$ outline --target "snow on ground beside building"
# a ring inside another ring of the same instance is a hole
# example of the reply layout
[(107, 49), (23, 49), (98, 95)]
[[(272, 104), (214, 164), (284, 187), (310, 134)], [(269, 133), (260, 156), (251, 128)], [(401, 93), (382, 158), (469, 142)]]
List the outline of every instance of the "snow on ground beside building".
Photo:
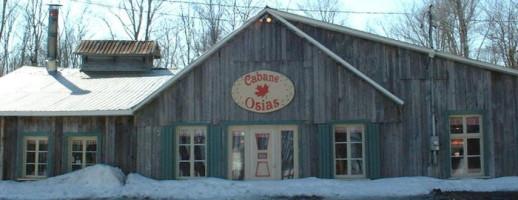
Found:
[(160, 199), (164, 198), (187, 199), (228, 199), (283, 197), (304, 196), (316, 196), (335, 199), (346, 198), (381, 197), (399, 197), (424, 195), (428, 194), (434, 189), (440, 189), (444, 191), (518, 191), (518, 177), (507, 177), (491, 179), (478, 179), (444, 180), (426, 177), (414, 177), (392, 178), (373, 180), (359, 180), (349, 181), (311, 178), (277, 181), (232, 181), (214, 178), (208, 178), (193, 180), (172, 180), (160, 181), (147, 178), (137, 174), (124, 175), (120, 169), (104, 165), (97, 165), (71, 173), (38, 181), (26, 182), (0, 181), (0, 199), (29, 199), (84, 198), (143, 198)]

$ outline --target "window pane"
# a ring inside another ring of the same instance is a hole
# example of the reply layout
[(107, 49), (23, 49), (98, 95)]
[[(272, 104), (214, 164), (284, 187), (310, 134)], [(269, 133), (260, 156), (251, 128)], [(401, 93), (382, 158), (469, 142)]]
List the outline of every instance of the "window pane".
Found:
[(96, 162), (96, 153), (88, 152), (90, 153), (86, 153), (86, 164), (95, 164)]
[(196, 129), (198, 130), (195, 130), (194, 143), (197, 144), (205, 144), (205, 138), (206, 140), (205, 134), (205, 130), (200, 129)]
[(345, 128), (339, 127), (341, 128), (336, 128), (335, 133), (335, 142), (347, 142), (347, 133)]
[(336, 167), (335, 165), (336, 169), (335, 169), (336, 171), (336, 175), (345, 175), (349, 174), (347, 172), (347, 160), (336, 160)]
[(72, 151), (83, 151), (83, 142), (79, 140), (72, 140)]
[(179, 175), (180, 177), (185, 176), (190, 176), (190, 163), (188, 162), (180, 162), (179, 165)]
[(480, 155), (480, 139), (476, 138), (474, 139), (467, 139), (467, 149), (468, 155)]
[(293, 139), (294, 135), (293, 131), (282, 131), (281, 134), (281, 156), (282, 160), (281, 165), (281, 179), (293, 179), (294, 177), (294, 154)]
[(181, 133), (179, 135), (179, 144), (190, 144), (190, 133), (189, 135), (188, 130), (181, 130)]
[(39, 143), (39, 150), (42, 151), (47, 151), (48, 149), (48, 143), (47, 145), (48, 141), (46, 140), (40, 140)]
[(463, 132), (463, 122), (462, 117), (450, 117), (450, 133), (453, 134), (462, 134)]
[(42, 164), (38, 165), (38, 176), (46, 176), (47, 166), (46, 164)]
[(190, 147), (188, 146), (179, 146), (180, 161), (181, 160), (189, 160), (190, 158)]
[(34, 176), (36, 175), (35, 166), (34, 164), (27, 164), (25, 167), (25, 175), (30, 176)]
[(260, 134), (255, 134), (256, 142), (257, 146), (257, 150), (266, 150), (268, 149), (269, 135), (270, 134), (264, 133), (258, 133)]
[(467, 117), (466, 119), (467, 129), (467, 133), (480, 133), (480, 117), (478, 116), (474, 116), (470, 117)]
[(347, 158), (347, 144), (335, 144), (335, 158)]
[(451, 156), (457, 156), (455, 157), (463, 156), (464, 151), (463, 144), (464, 144), (463, 139), (452, 139), (451, 141), (450, 139), (451, 147)]
[(41, 164), (47, 163), (47, 152), (39, 152), (38, 155), (38, 163)]
[(352, 160), (351, 163), (351, 174), (354, 175), (362, 175), (363, 173), (363, 163), (362, 165), (363, 161), (361, 160)]
[(205, 160), (205, 146), (203, 145), (197, 145), (195, 146), (194, 147), (194, 159), (197, 160)]
[(351, 158), (360, 158), (364, 157), (362, 155), (362, 144), (360, 143), (358, 144), (354, 143), (350, 145), (351, 147)]
[(87, 141), (86, 142), (86, 151), (96, 151), (97, 149), (97, 141), (95, 140), (89, 140)]
[(205, 167), (205, 163), (203, 162), (195, 162), (194, 166), (195, 168), (194, 167), (195, 172), (194, 176), (197, 177), (203, 177), (205, 176), (205, 172), (206, 168)]
[(233, 132), (232, 143), (232, 180), (243, 180), (244, 178), (244, 135), (245, 133), (241, 131), (235, 131)]
[(480, 173), (482, 172), (481, 167), (481, 162), (480, 157), (469, 157), (468, 160), (468, 173)]
[(26, 155), (26, 163), (35, 163), (36, 161), (36, 153), (34, 152), (27, 152)]
[(452, 157), (451, 160), (451, 169), (452, 175), (460, 175), (464, 173), (464, 169), (465, 165), (463, 162), (463, 158), (461, 157)]
[(83, 162), (82, 153), (78, 152), (80, 153), (72, 153), (72, 163), (77, 164), (82, 164)]
[(35, 151), (36, 149), (36, 140), (27, 140), (27, 145), (26, 150), (29, 151)]
[(352, 129), (351, 127), (350, 137), (350, 141), (353, 142), (362, 142), (362, 131), (360, 127), (353, 127)]

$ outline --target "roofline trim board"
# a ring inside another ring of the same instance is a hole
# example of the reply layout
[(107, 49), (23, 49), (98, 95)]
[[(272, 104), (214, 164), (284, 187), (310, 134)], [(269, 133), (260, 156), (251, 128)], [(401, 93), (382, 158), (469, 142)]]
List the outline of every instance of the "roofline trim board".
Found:
[(280, 16), (275, 13), (276, 12), (269, 11), (269, 13), (280, 21), (299, 36), (305, 39), (309, 42), (314, 45), (325, 53), (333, 59), (341, 64), (346, 68), (365, 81), (371, 85), (380, 92), (391, 99), (395, 102), (400, 105), (404, 105), (404, 101), (399, 98), (383, 87), (377, 83), (361, 72), (353, 66), (320, 43), (304, 32), (296, 27), (292, 24)]
[(133, 110), (100, 110), (98, 111), (0, 111), (0, 116), (36, 116), (40, 117), (45, 116), (129, 116), (133, 115)]

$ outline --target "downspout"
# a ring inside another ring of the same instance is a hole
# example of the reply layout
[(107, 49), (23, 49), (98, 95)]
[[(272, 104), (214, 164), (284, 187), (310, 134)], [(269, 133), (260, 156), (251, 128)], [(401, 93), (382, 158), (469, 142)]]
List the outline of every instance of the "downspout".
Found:
[(439, 140), (436, 132), (436, 120), (435, 111), (434, 98), (435, 100), (434, 91), (434, 61), (435, 51), (433, 43), (432, 30), (433, 27), (432, 22), (432, 5), (430, 5), (428, 10), (429, 20), (429, 35), (430, 49), (433, 51), (429, 55), (429, 75), (430, 89), (429, 93), (430, 97), (430, 103), (429, 110), (431, 123), (431, 131), (432, 135), (430, 141), (430, 148), (432, 152), (432, 157), (431, 161), (433, 165), (438, 163)]
[(4, 131), (5, 121), (3, 116), (2, 115), (0, 122), (0, 181), (3, 180), (4, 164), (4, 152), (5, 136)]

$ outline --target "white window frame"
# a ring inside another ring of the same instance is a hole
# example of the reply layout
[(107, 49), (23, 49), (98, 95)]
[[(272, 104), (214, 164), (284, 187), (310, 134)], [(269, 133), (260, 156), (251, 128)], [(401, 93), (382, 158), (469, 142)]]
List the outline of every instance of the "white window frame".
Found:
[[(483, 133), (484, 127), (483, 120), (483, 116), (479, 114), (469, 114), (465, 115), (450, 115), (448, 119), (449, 121), (453, 117), (462, 117), (463, 133), (459, 134), (451, 134), (451, 124), (450, 125), (448, 133), (450, 137), (449, 155), (450, 163), (451, 177), (455, 178), (472, 177), (480, 177), (484, 175), (484, 168), (485, 170), (484, 161), (484, 148)], [(451, 153), (452, 147), (451, 141), (454, 139), (463, 139), (463, 150), (464, 154), (462, 156), (463, 158), (461, 162), (465, 162), (465, 166), (463, 166), (463, 170), (468, 173), (464, 173), (456, 175), (453, 174), (453, 170), (451, 164), (453, 157)], [(467, 139), (479, 139), (480, 145), (479, 143), (480, 149), (480, 155), (476, 156), (477, 155), (468, 155)], [(479, 133), (467, 133), (467, 118), (470, 117), (475, 117), (473, 116), (479, 117)], [(480, 157), (480, 161), (481, 171), (478, 173), (469, 173), (468, 163), (467, 159), (470, 157)]]
[[(175, 133), (175, 161), (175, 177), (178, 179), (186, 179), (203, 178), (207, 177), (208, 168), (207, 165), (207, 147), (208, 133), (207, 126), (177, 126)], [(181, 160), (181, 156), (179, 150), (181, 146), (189, 146), (189, 160), (188, 160), (190, 167), (190, 172), (189, 176), (180, 176), (180, 163), (188, 161)], [(203, 130), (205, 139), (203, 144), (194, 144), (194, 137), (196, 133), (196, 130)], [(204, 176), (196, 176), (195, 171), (195, 162), (203, 162), (204, 164), (205, 172)], [(183, 130), (187, 130), (190, 135), (190, 144), (180, 144), (180, 135)], [(195, 146), (203, 146), (204, 148), (203, 156), (204, 160), (195, 160)]]
[[(68, 151), (67, 168), (69, 172), (73, 172), (72, 167), (74, 161), (72, 156), (75, 151), (73, 151), (73, 141), (81, 141), (82, 143), (82, 150), (80, 151), (82, 154), (82, 159), (80, 165), (81, 165), (81, 169), (90, 166), (97, 164), (98, 164), (99, 156), (99, 148), (101, 148), (99, 143), (99, 139), (98, 136), (70, 136), (68, 139)], [(86, 141), (92, 141), (92, 140), (96, 141), (96, 151), (94, 152), (96, 157), (95, 158), (95, 163), (93, 164), (89, 164), (89, 166), (86, 162), (86, 153), (88, 153), (86, 149), (87, 149)], [(75, 165), (79, 165), (76, 162)]]
[[(22, 177), (30, 179), (39, 179), (48, 177), (50, 169), (49, 163), (49, 159), (51, 159), (50, 154), (49, 136), (25, 136), (23, 139), (23, 150), (22, 173)], [(27, 162), (27, 154), (29, 151), (27, 151), (27, 141), (30, 140), (36, 140), (36, 144), (35, 149), (34, 151), (30, 151), (35, 153), (35, 163), (29, 163), (35, 165), (35, 169), (36, 175), (27, 175), (26, 172)], [(39, 163), (39, 154), (43, 152), (47, 152), (47, 161), (46, 163)], [(47, 151), (40, 151), (39, 148), (40, 142), (38, 141), (42, 141), (43, 140), (47, 141)], [(46, 175), (38, 175), (39, 167), (42, 164), (43, 164), (47, 166), (47, 170), (45, 174)]]
[[(366, 142), (366, 130), (364, 124), (334, 124), (333, 127), (332, 137), (333, 141), (332, 144), (333, 158), (332, 156), (333, 162), (333, 174), (335, 178), (342, 179), (365, 179), (366, 177), (367, 168), (366, 149), (365, 140)], [(362, 132), (362, 142), (361, 140), (362, 148), (362, 159), (355, 158), (351, 158), (351, 144), (358, 144), (358, 142), (351, 142), (351, 133), (350, 128), (357, 128), (359, 127)], [(338, 128), (345, 128), (347, 131), (347, 142), (337, 142), (335, 137), (335, 133)], [(336, 158), (336, 144), (346, 144), (347, 152), (347, 158)], [(337, 160), (347, 160), (347, 174), (345, 175), (341, 174), (337, 174), (336, 168)], [(361, 160), (362, 164), (362, 174), (356, 175), (352, 175), (352, 160)]]

